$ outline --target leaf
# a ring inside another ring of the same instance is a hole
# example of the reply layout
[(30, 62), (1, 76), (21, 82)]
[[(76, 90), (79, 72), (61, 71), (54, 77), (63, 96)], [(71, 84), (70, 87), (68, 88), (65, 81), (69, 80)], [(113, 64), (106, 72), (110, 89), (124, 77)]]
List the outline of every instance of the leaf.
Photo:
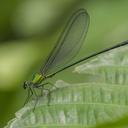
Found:
[(128, 115), (126, 116), (125, 116), (122, 118), (118, 120), (112, 122), (108, 122), (103, 124), (98, 125), (94, 128), (126, 128), (128, 125)]
[(70, 84), (60, 80), (56, 81), (56, 88), (53, 87), (50, 97), (50, 102), (48, 106), (48, 99), (49, 99), (47, 95), (40, 97), (37, 105), (35, 111), (32, 111), (36, 100), (30, 101), (26, 106), (16, 113), (16, 117), (9, 122), (5, 128), (87, 128), (94, 127), (98, 124), (101, 124), (105, 122), (112, 122), (119, 119), (124, 116), (128, 114), (128, 53), (128, 48), (126, 45), (125, 47), (119, 48), (98, 56), (90, 60), (84, 64), (79, 66), (75, 68), (74, 72), (83, 75), (85, 79), (85, 83), (74, 84)]

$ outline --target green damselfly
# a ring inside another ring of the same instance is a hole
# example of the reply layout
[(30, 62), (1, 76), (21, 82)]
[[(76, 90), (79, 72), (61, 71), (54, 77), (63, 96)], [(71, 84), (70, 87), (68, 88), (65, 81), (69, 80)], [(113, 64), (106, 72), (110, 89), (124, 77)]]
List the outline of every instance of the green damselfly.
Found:
[(89, 16), (86, 10), (84, 9), (80, 9), (74, 12), (71, 17), (68, 21), (62, 33), (55, 46), (48, 57), (38, 73), (36, 73), (32, 81), (28, 81), (24, 82), (24, 86), (23, 84), (24, 89), (28, 89), (28, 97), (26, 101), (27, 102), (32, 95), (35, 94), (36, 97), (37, 95), (35, 89), (37, 88), (39, 89), (40, 87), (43, 91), (45, 86), (46, 85), (51, 83), (45, 82), (46, 80), (47, 79), (52, 77), (58, 73), (63, 71), (66, 69), (79, 63), (89, 59), (102, 53), (104, 53), (111, 50), (128, 44), (128, 41), (125, 41), (115, 45), (106, 49), (104, 49), (99, 52), (94, 53), (77, 61), (71, 63), (71, 60), (76, 56), (80, 49), (84, 40), (88, 29), (89, 23)]

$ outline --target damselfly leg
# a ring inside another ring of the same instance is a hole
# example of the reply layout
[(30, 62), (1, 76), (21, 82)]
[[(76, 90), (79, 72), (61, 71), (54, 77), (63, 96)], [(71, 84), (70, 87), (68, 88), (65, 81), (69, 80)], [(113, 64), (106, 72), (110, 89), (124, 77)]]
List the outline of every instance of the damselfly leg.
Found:
[(31, 88), (28, 88), (27, 90), (28, 92), (27, 97), (24, 103), (24, 106), (28, 103), (33, 94), (33, 92)]

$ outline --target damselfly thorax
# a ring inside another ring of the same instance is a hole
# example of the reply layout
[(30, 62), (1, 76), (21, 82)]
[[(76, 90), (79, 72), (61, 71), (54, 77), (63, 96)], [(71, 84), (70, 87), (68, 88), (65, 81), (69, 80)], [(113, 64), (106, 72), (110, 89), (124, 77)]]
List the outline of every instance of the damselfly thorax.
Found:
[(24, 89), (29, 88), (37, 88), (42, 85), (42, 82), (46, 80), (47, 77), (43, 76), (42, 74), (36, 73), (33, 77), (32, 81), (25, 81), (24, 84)]

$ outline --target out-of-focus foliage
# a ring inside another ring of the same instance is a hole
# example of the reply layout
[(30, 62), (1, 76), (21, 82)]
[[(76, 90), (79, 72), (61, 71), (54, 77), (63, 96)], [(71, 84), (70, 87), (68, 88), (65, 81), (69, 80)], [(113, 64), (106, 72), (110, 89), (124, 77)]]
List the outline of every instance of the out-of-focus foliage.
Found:
[[(49, 53), (54, 45), (68, 17), (73, 10), (81, 7), (86, 9), (90, 16), (90, 24), (88, 34), (84, 45), (81, 50), (80, 55), (85, 56), (95, 51), (99, 51), (100, 49), (105, 48), (111, 45), (128, 39), (128, 18), (127, 14), (128, 10), (128, 0), (115, 0), (117, 1), (99, 0), (96, 1), (92, 0), (62, 0), (64, 1), (56, 0), (21, 0), (23, 1), (15, 0), (2, 0), (0, 3), (0, 66), (0, 103), (1, 101), (0, 110), (1, 115), (0, 118), (0, 127), (2, 127), (9, 119), (13, 117), (16, 110), (22, 106), (25, 98), (26, 98), (26, 94), (22, 88), (22, 82), (26, 79), (30, 77), (36, 70)], [(74, 80), (73, 76), (67, 71), (66, 71), (57, 75), (56, 79), (65, 79), (68, 81), (75, 82), (82, 81), (82, 77), (78, 77)]]

